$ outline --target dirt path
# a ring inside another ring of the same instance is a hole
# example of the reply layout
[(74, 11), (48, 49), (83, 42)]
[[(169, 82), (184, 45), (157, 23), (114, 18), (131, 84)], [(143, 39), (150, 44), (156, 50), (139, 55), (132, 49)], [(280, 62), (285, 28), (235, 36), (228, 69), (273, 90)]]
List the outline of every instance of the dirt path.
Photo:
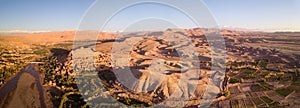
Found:
[(39, 72), (38, 72), (34, 69), (35, 65), (34, 64), (30, 64), (25, 67), (13, 78), (6, 83), (0, 90), (0, 107), (37, 107), (46, 108), (46, 106), (44, 92), (40, 79), (40, 77)]

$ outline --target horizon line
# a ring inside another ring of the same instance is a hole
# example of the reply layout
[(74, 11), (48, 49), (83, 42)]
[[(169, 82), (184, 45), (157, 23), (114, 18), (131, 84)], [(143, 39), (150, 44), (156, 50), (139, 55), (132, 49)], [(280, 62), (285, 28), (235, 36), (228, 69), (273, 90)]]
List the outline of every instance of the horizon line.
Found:
[(165, 31), (169, 29), (199, 29), (199, 28), (202, 29), (211, 29), (228, 30), (237, 31), (254, 32), (272, 32), (270, 33), (275, 32), (273, 33), (278, 32), (300, 32), (300, 30), (270, 30), (254, 29), (237, 28), (231, 27), (225, 27), (211, 28), (207, 28), (198, 27), (194, 28), (167, 28), (163, 30), (144, 30), (128, 31), (117, 31), (119, 30), (114, 31), (110, 31), (102, 30), (103, 31), (97, 30), (82, 30), (74, 29), (58, 30), (0, 30), (0, 33), (40, 33), (55, 32), (59, 32), (76, 31), (74, 32), (79, 31), (93, 31), (104, 32), (111, 33), (118, 32), (122, 33), (129, 32), (148, 32), (161, 31)]

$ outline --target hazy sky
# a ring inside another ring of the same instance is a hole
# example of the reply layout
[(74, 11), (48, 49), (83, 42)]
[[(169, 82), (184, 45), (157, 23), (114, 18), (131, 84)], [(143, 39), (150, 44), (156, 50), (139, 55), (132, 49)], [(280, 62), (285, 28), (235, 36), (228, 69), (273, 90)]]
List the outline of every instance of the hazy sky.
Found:
[[(0, 0), (0, 31), (15, 30), (44, 31), (49, 31), (56, 30), (54, 31), (67, 30), (76, 30), (87, 9), (93, 4), (94, 0)], [(292, 30), (300, 31), (300, 4), (299, 0), (203, 0), (220, 26), (223, 27), (223, 26), (237, 28), (254, 29), (270, 31), (281, 30), (285, 30), (294, 31)], [(150, 28), (155, 28), (160, 29), (167, 26), (152, 26), (158, 24), (168, 18), (176, 18), (170, 22), (164, 24), (170, 24), (171, 27), (176, 26), (185, 28), (194, 27), (194, 25), (188, 23), (186, 18), (178, 13), (176, 11), (166, 7), (160, 6), (153, 6), (149, 5), (147, 6), (139, 6), (129, 9), (118, 15), (121, 18), (115, 18), (108, 28), (108, 30), (118, 30), (119, 25), (125, 26), (128, 21), (126, 20), (131, 16), (135, 16), (138, 18), (149, 17), (153, 14), (159, 15), (161, 19), (156, 18)], [(140, 25), (145, 23), (141, 22), (140, 24), (132, 24), (135, 25)], [(144, 20), (149, 22), (151, 20)], [(175, 25), (171, 22), (176, 23)], [(110, 2), (106, 0), (105, 2)]]

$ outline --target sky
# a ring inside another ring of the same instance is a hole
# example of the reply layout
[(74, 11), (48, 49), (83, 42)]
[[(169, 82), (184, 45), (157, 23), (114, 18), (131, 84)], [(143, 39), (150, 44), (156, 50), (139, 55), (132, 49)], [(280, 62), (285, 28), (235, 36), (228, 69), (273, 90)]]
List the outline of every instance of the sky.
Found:
[[(54, 31), (73, 30), (77, 30), (87, 12), (95, 1), (96, 0), (0, 0), (0, 31), (12, 31), (16, 30), (33, 31)], [(274, 31), (300, 31), (300, 0), (202, 0), (213, 15), (219, 27), (237, 28), (253, 30)], [(175, 9), (167, 6), (154, 4), (144, 4), (142, 5), (132, 6), (121, 11), (107, 22), (104, 30), (110, 31), (143, 30), (156, 30), (168, 28), (192, 28), (196, 26), (187, 16)], [(101, 12), (105, 13), (106, 10), (102, 10), (97, 13), (101, 17)], [(107, 0), (101, 2), (111, 2)]]
[(291, 31), (295, 30), (300, 31), (300, 0), (204, 0), (208, 7), (214, 15), (219, 25), (223, 26), (227, 26), (241, 28), (255, 29), (266, 30), (276, 30)]

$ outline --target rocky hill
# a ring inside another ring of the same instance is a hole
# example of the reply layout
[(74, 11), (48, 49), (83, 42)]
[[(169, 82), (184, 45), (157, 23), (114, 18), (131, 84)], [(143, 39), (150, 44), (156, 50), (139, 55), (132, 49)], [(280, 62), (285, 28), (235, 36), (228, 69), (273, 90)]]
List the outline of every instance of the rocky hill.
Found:
[[(296, 34), (247, 32), (237, 31), (196, 28), (194, 29), (169, 29), (165, 31), (127, 33), (113, 34), (100, 33), (100, 35), (95, 35), (97, 32), (88, 31), (82, 32), (81, 36), (93, 35), (103, 37), (96, 41), (87, 41), (87, 43), (95, 42), (93, 44), (84, 46), (76, 46), (78, 42), (85, 42), (83, 41), (74, 41), (75, 47), (71, 50), (64, 49), (64, 47), (51, 47), (49, 51), (51, 55), (40, 59), (41, 64), (34, 66), (41, 75), (41, 82), (34, 82), (36, 77), (26, 73), (16, 76), (17, 80), (11, 80), (14, 84), (7, 83), (6, 85), (18, 85), (11, 94), (5, 92), (1, 98), (2, 106), (13, 105), (20, 102), (25, 99), (15, 99), (16, 95), (27, 93), (26, 97), (30, 97), (34, 98), (31, 105), (36, 106), (42, 106), (43, 103), (51, 103), (55, 106), (64, 106), (101, 107), (124, 106), (123, 104), (140, 107), (144, 106), (161, 105), (174, 106), (172, 107), (196, 106), (200, 104), (206, 90), (210, 83), (209, 78), (219, 74), (212, 74), (212, 66), (223, 66), (219, 64), (212, 64), (212, 55), (216, 56), (212, 51), (211, 45), (205, 33), (212, 33), (218, 31), (223, 35), (226, 47), (226, 74), (226, 78), (218, 77), (220, 79), (215, 89), (218, 91), (218, 97), (214, 98), (214, 102), (213, 106), (219, 106), (224, 105), (230, 107), (231, 104), (241, 103), (248, 99), (250, 105), (256, 98), (275, 101), (273, 102), (261, 104), (266, 106), (275, 104), (278, 106), (282, 106), (286, 104), (276, 102), (284, 102), (284, 97), (278, 95), (275, 91), (287, 88), (278, 83), (284, 83), (291, 86), (292, 91), (287, 93), (297, 92), (298, 83), (291, 83), (297, 80), (297, 67), (300, 67), (298, 49), (296, 41), (300, 39)], [(68, 41), (76, 33), (70, 30), (69, 32), (26, 34), (31, 38), (45, 35), (53, 36), (53, 39), (46, 40), (40, 37), (41, 43), (63, 42)], [(254, 92), (258, 87), (259, 93), (268, 94), (274, 94), (274, 96), (258, 97), (252, 96), (245, 98), (244, 91), (246, 93), (254, 88)], [(43, 84), (43, 89), (45, 100), (40, 100), (41, 94), (36, 94), (42, 90), (39, 90), (38, 83)], [(263, 84), (268, 86), (265, 91), (257, 86)], [(24, 80), (25, 76), (31, 84), (19, 82)], [(48, 93), (51, 102), (45, 101)], [(237, 94), (244, 96), (241, 100)], [(267, 84), (259, 82), (264, 80)], [(24, 88), (32, 88), (25, 91)], [(124, 103), (120, 104), (115, 101)], [(277, 99), (273, 97), (281, 97)]]

